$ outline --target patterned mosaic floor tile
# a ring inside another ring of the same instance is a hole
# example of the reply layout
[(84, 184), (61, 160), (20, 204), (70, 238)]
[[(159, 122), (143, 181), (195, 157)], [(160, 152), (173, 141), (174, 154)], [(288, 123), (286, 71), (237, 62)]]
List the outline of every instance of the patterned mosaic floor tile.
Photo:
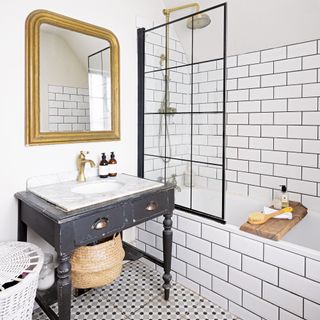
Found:
[(105, 302), (115, 305), (123, 314), (128, 315), (132, 314), (153, 299), (162, 294), (162, 287), (163, 281), (160, 274), (143, 263), (137, 261), (135, 262), (131, 262), (126, 264), (120, 277), (112, 285), (101, 288), (96, 291), (103, 297), (105, 297)]
[(169, 301), (165, 301), (162, 296), (160, 296), (143, 307), (130, 317), (130, 319), (165, 319), (163, 320), (176, 319), (201, 320), (237, 320), (237, 318), (221, 309), (220, 307), (216, 306), (207, 300), (179, 284), (174, 283), (171, 289)]
[(183, 315), (188, 319), (193, 320), (213, 319), (214, 320), (237, 320), (237, 318), (229, 313), (220, 308), (201, 296), (186, 288), (179, 284), (174, 284), (172, 292), (172, 299), (174, 299), (174, 303), (179, 310), (179, 312)]
[[(162, 278), (158, 272), (139, 261), (136, 261), (125, 264), (121, 275), (117, 280), (110, 285), (90, 291), (72, 301), (72, 320), (123, 320), (127, 319), (134, 320), (174, 320), (178, 319), (183, 320), (237, 320), (237, 318), (188, 289), (179, 284), (173, 283), (170, 294), (169, 302), (163, 299)], [(39, 309), (33, 314), (33, 320), (47, 320), (46, 315)], [(54, 311), (58, 311), (56, 303), (53, 307)]]
[[(72, 299), (71, 315), (71, 319), (76, 320), (123, 320), (127, 319), (120, 311), (110, 304), (106, 304), (99, 294), (95, 290), (91, 290), (80, 297)], [(47, 320), (48, 318), (39, 308), (33, 315), (33, 320)], [(53, 310), (57, 313), (57, 303), (52, 306)]]

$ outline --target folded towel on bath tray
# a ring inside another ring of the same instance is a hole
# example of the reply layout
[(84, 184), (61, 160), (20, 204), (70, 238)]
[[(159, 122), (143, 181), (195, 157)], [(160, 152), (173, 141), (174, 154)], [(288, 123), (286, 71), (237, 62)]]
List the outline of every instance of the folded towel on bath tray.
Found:
[[(284, 213), (280, 215), (273, 217), (275, 219), (285, 219), (292, 220), (292, 212), (286, 212), (288, 213)], [(263, 208), (263, 213), (266, 214), (268, 214), (278, 211), (278, 210), (272, 208), (266, 207)]]

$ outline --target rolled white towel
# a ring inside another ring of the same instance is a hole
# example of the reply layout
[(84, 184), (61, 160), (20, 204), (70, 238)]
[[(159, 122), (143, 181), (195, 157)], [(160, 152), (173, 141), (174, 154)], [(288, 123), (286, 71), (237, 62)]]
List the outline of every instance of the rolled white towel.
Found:
[[(285, 219), (292, 220), (292, 212), (286, 212), (288, 213), (284, 213), (273, 218), (280, 219)], [(279, 211), (268, 207), (264, 207), (263, 212), (265, 214), (269, 214), (277, 211)]]

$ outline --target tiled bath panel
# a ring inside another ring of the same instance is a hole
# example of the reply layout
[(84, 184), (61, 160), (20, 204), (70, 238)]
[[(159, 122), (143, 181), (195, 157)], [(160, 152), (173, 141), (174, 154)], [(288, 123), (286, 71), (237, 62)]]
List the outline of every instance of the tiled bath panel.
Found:
[[(173, 283), (168, 302), (164, 301), (162, 285), (162, 274), (140, 261), (125, 263), (120, 277), (110, 285), (90, 291), (72, 301), (72, 319), (77, 320), (119, 320), (123, 320), (127, 319), (136, 320), (142, 319), (149, 320), (172, 320), (176, 319), (203, 320), (237, 320), (236, 317), (220, 308), (194, 292), (177, 283)], [(42, 311), (38, 310), (33, 314), (33, 320), (44, 320), (48, 319)], [(57, 304), (52, 307), (57, 311)]]
[[(231, 225), (220, 225), (213, 221), (195, 216), (181, 211), (175, 210), (173, 218), (173, 256), (172, 260), (173, 278), (176, 282), (199, 294), (240, 318), (244, 320), (296, 320), (300, 319), (315, 320), (320, 320), (320, 256), (319, 252), (281, 241), (277, 242), (248, 234)], [(136, 231), (137, 247), (158, 258), (162, 259), (162, 217), (154, 221), (149, 221), (139, 226)]]
[(88, 89), (55, 85), (48, 85), (48, 107), (49, 131), (83, 131), (90, 130), (89, 112), (89, 98)]

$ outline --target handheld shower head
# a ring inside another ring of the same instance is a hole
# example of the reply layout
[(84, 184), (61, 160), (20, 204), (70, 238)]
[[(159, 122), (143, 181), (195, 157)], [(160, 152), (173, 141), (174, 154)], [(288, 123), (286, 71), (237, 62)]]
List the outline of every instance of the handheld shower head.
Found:
[(203, 13), (200, 13), (192, 17), (190, 17), (187, 21), (187, 28), (192, 29), (201, 29), (206, 27), (211, 23), (211, 19), (210, 18), (207, 14)]

